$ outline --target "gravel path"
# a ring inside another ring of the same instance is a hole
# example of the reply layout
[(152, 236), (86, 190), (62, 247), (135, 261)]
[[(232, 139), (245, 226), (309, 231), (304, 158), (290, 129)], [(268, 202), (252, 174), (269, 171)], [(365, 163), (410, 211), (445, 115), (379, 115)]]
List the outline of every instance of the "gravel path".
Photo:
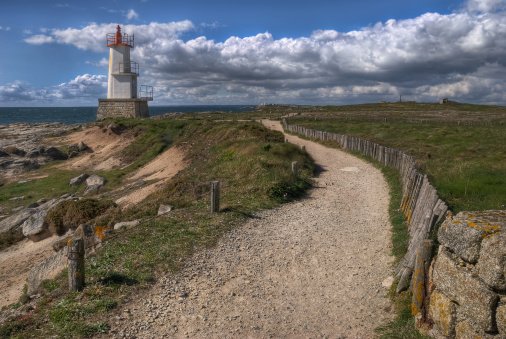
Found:
[[(289, 142), (305, 146), (321, 169), (314, 188), (305, 199), (270, 210), (260, 212), (243, 226), (224, 236), (217, 247), (194, 255), (178, 274), (160, 279), (147, 295), (137, 297), (122, 307), (119, 314), (112, 317), (112, 337), (170, 338), (374, 338), (374, 328), (391, 317), (389, 300), (381, 283), (391, 275), (390, 238), (390, 224), (388, 218), (388, 188), (379, 170), (361, 160), (339, 151), (288, 135)], [(268, 127), (282, 130), (279, 122), (263, 121)]]

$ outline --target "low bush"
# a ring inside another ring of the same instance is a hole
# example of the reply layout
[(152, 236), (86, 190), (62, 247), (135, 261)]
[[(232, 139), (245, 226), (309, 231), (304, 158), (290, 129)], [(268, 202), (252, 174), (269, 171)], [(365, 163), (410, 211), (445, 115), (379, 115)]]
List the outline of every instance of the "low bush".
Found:
[(48, 225), (49, 229), (53, 234), (62, 235), (70, 228), (77, 228), (79, 224), (87, 222), (102, 214), (108, 209), (116, 206), (116, 204), (109, 200), (83, 199), (84, 200), (72, 201), (65, 201), (61, 202), (54, 208), (49, 211), (44, 220)]

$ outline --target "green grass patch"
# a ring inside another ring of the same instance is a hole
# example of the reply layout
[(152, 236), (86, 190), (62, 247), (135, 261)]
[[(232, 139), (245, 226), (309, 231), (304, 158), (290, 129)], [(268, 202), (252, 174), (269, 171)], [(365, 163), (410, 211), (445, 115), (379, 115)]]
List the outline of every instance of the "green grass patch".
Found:
[(324, 118), (319, 119), (295, 118), (290, 119), (290, 123), (324, 131), (356, 136), (389, 147), (402, 150), (416, 158), (420, 171), (428, 175), (430, 181), (436, 188), (440, 196), (448, 205), (454, 213), (466, 210), (475, 210), (502, 209), (506, 203), (506, 142), (506, 129), (502, 125), (490, 126), (451, 126), (428, 123), (424, 124), (386, 122), (340, 121)]

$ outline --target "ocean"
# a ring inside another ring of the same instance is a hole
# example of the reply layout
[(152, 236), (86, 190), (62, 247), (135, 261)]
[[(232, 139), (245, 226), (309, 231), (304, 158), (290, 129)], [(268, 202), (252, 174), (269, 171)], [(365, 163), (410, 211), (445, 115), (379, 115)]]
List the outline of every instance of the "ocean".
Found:
[[(4, 125), (14, 123), (30, 123), (53, 122), (59, 122), (67, 124), (82, 123), (96, 121), (97, 107), (0, 107), (0, 125)], [(244, 112), (254, 110), (253, 106), (243, 105), (197, 105), (193, 106), (149, 106), (150, 116), (161, 115), (167, 113), (182, 113), (195, 112), (197, 113), (215, 111), (230, 112)]]

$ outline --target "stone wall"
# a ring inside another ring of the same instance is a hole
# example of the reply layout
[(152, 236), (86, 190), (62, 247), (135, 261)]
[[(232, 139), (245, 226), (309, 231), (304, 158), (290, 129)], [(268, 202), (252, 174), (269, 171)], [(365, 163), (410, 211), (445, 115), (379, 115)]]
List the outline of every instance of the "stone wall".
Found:
[(143, 117), (149, 117), (148, 101), (141, 99), (98, 99), (99, 105), (97, 111), (97, 120), (101, 120), (107, 118), (130, 117), (130, 118)]
[(440, 246), (437, 258), (433, 261), (432, 283), (435, 289), (430, 297), (429, 314), (433, 321), (435, 333), (448, 338), (506, 338), (506, 211), (461, 212), (454, 216), (449, 216), (443, 223), (438, 232), (438, 238)]

